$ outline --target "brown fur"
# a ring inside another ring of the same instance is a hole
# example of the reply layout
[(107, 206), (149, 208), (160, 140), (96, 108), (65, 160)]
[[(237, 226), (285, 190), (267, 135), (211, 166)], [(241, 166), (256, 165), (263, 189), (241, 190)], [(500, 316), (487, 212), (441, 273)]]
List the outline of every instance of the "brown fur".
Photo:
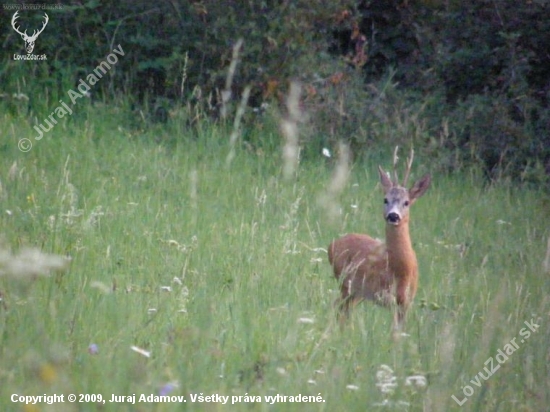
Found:
[(328, 257), (336, 278), (340, 281), (341, 295), (337, 302), (341, 313), (347, 317), (350, 307), (366, 299), (386, 307), (397, 307), (394, 323), (395, 329), (401, 329), (408, 309), (416, 293), (418, 281), (418, 266), (416, 256), (412, 246), (409, 231), (409, 208), (415, 200), (424, 194), (430, 185), (430, 176), (426, 175), (408, 190), (399, 185), (396, 180), (392, 182), (383, 170), (379, 168), (380, 178), (385, 194), (386, 242), (361, 234), (348, 234), (332, 242), (328, 249)]

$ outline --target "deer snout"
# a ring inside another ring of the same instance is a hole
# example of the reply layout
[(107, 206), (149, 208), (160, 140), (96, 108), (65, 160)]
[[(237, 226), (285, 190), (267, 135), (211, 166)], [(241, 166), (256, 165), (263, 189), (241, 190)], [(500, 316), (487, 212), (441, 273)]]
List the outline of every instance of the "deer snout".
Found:
[(394, 212), (389, 212), (386, 217), (386, 221), (391, 224), (396, 225), (400, 222), (401, 218), (401, 217), (398, 213)]

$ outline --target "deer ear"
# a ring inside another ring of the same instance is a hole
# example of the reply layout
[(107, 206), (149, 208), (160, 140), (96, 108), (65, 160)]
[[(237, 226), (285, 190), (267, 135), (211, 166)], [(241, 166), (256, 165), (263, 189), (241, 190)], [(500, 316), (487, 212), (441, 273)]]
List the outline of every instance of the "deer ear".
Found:
[(427, 174), (424, 176), (413, 185), (409, 191), (409, 196), (411, 204), (413, 202), (420, 197), (427, 191), (429, 187), (431, 182), (431, 178), (430, 174)]
[(382, 166), (378, 166), (378, 169), (381, 183), (385, 192), (389, 191), (393, 186), (393, 184), (387, 173), (380, 167)]

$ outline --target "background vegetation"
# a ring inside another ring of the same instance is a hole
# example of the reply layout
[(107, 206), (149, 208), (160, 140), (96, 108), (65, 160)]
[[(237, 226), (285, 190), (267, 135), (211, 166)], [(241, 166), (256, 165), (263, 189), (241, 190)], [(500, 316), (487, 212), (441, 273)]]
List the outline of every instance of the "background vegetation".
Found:
[[(187, 410), (468, 410), (539, 411), (549, 403), (548, 375), (550, 232), (544, 221), (549, 209), (548, 60), (548, 8), (544, 2), (469, 1), (354, 2), (350, 1), (178, 2), (88, 2), (47, 11), (51, 22), (38, 39), (34, 53), (49, 56), (45, 63), (14, 61), (12, 53), (24, 53), (22, 40), (7, 23), (0, 27), (5, 53), (0, 74), (0, 335), (0, 410), (115, 410), (97, 403), (23, 406), (10, 403), (11, 394), (156, 394), (185, 395)], [(391, 312), (367, 303), (359, 307), (343, 332), (336, 325), (333, 301), (339, 294), (324, 249), (334, 237), (353, 230), (384, 237), (376, 165), (388, 167), (394, 144), (417, 149), (412, 179), (430, 171), (434, 184), (413, 209), (411, 230), (420, 265), (420, 287), (402, 340), (390, 340)], [(34, 129), (118, 43), (126, 53), (106, 76), (40, 141)], [(231, 395), (321, 395), (326, 402), (318, 404), (241, 404), (233, 406), (191, 404), (190, 393)], [(515, 338), (519, 348), (487, 380), (486, 361)], [(125, 405), (116, 410), (182, 410), (177, 404)], [(42, 13), (20, 12), (30, 27), (39, 27)], [(526, 321), (540, 325), (527, 339), (519, 334)], [(17, 146), (21, 138), (29, 138), (33, 148), (24, 154)], [(462, 408), (451, 398), (463, 399), (466, 385), (474, 390)], [(9, 23), (14, 11), (2, 9), (2, 20)]]
[[(39, 121), (55, 101), (102, 60), (119, 43), (129, 54), (92, 93), (97, 101), (114, 101), (123, 94), (133, 102), (136, 120), (163, 121), (184, 106), (201, 110), (189, 113), (191, 125), (198, 117), (219, 118), (233, 47), (240, 38), (244, 40), (226, 100), (229, 104), (238, 101), (246, 85), (251, 87), (249, 106), (259, 111), (270, 105), (269, 113), (277, 117), (290, 80), (300, 80), (304, 86), (302, 101), (310, 119), (301, 139), (315, 152), (343, 138), (349, 141), (357, 158), (372, 146), (412, 143), (430, 157), (434, 165), (445, 172), (478, 164), (490, 180), (504, 177), (547, 187), (550, 171), (549, 58), (546, 47), (550, 42), (550, 8), (546, 1), (477, 0), (473, 1), (320, 1), (165, 1), (152, 5), (147, 1), (117, 2), (91, 1), (67, 4), (60, 10), (50, 10), (50, 25), (40, 36), (35, 53), (47, 53), (48, 61), (33, 66), (12, 59), (12, 52), (22, 52), (23, 42), (7, 23), (0, 28), (6, 51), (0, 73), (3, 101), (11, 110), (26, 115), (30, 123)], [(21, 11), (20, 23), (25, 27), (39, 27), (43, 14)], [(248, 127), (264, 127), (265, 118), (248, 120)], [(13, 12), (2, 9), (3, 19), (8, 22)], [(388, 126), (396, 131), (387, 134)]]

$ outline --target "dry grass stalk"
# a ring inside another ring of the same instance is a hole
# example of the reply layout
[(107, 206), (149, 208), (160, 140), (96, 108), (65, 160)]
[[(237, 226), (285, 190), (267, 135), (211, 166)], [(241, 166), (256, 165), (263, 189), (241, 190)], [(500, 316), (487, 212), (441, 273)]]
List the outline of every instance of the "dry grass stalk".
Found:
[(195, 210), (197, 207), (197, 202), (198, 198), (197, 194), (198, 182), (198, 173), (196, 169), (192, 169), (189, 174), (190, 192), (191, 205)]
[(180, 88), (180, 97), (183, 102), (184, 96), (184, 92), (185, 84), (187, 79), (188, 59), (188, 52), (185, 52), (185, 55), (182, 70), (182, 78)]
[(299, 156), (300, 152), (298, 134), (298, 122), (302, 119), (302, 114), (299, 106), (301, 91), (302, 88), (300, 83), (294, 81), (290, 85), (290, 89), (286, 101), (288, 115), (281, 120), (281, 132), (285, 141), (283, 149), (283, 175), (285, 179), (289, 179), (293, 177), (297, 169), (299, 161)]
[(227, 105), (230, 100), (232, 95), (231, 88), (237, 65), (239, 61), (239, 55), (243, 42), (243, 38), (238, 39), (234, 46), (233, 45), (232, 57), (226, 79), (225, 89), (221, 92), (221, 104), (220, 115), (222, 119), (226, 119), (228, 108), (227, 110)]
[(548, 239), (547, 245), (547, 249), (545, 258), (543, 262), (543, 269), (546, 274), (550, 273), (550, 236)]
[(251, 89), (251, 85), (245, 87), (239, 106), (236, 113), (234, 121), (233, 128), (230, 138), (230, 151), (227, 157), (226, 162), (227, 166), (230, 165), (235, 155), (235, 145), (238, 138), (240, 134), (240, 126), (242, 118), (245, 112)]
[(338, 144), (338, 151), (337, 161), (328, 186), (325, 192), (318, 199), (320, 206), (324, 208), (330, 221), (335, 222), (339, 220), (341, 207), (338, 200), (340, 195), (348, 183), (350, 172), (350, 150), (347, 144), (340, 141)]

